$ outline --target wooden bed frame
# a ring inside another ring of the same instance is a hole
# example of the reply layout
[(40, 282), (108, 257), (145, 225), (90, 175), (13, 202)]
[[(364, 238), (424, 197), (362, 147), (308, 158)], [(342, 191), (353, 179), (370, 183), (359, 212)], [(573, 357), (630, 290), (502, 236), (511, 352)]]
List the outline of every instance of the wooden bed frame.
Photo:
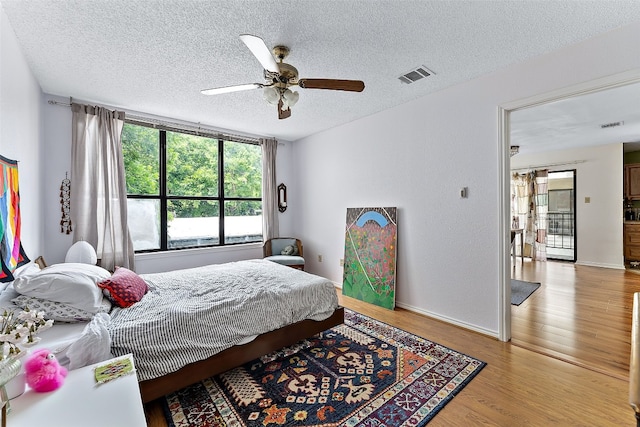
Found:
[(207, 359), (190, 364), (174, 372), (158, 378), (139, 382), (142, 401), (146, 403), (220, 373), (239, 366), (254, 359), (293, 344), (301, 340), (312, 336), (344, 322), (344, 308), (339, 306), (330, 317), (322, 321), (304, 320), (258, 336), (255, 340), (243, 345), (235, 346), (225, 350)]

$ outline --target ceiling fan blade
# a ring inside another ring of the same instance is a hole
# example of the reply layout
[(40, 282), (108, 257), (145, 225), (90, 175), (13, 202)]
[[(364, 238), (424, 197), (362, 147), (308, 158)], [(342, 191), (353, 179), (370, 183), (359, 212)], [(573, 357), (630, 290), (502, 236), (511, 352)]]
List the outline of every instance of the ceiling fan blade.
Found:
[(214, 95), (234, 92), (255, 89), (259, 89), (265, 86), (262, 84), (256, 83), (247, 84), (230, 86), (209, 89), (201, 90), (201, 93), (205, 95)]
[(278, 104), (278, 118), (281, 119), (285, 119), (290, 117), (291, 115), (291, 110), (292, 109), (288, 108), (285, 110), (284, 111), (282, 110), (283, 102), (281, 99)]
[(258, 60), (265, 69), (274, 73), (280, 73), (280, 69), (271, 52), (263, 40), (259, 37), (247, 34), (242, 34), (240, 38)]
[(307, 89), (323, 89), (336, 90), (360, 92), (364, 91), (364, 82), (357, 80), (347, 80), (325, 79), (299, 79), (298, 84), (299, 87)]

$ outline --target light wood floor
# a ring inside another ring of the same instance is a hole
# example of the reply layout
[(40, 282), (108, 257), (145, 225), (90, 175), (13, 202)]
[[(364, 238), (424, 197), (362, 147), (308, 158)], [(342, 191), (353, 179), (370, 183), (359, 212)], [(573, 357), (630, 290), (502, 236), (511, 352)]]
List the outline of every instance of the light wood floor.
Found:
[(583, 266), (562, 262), (537, 262), (526, 259), (522, 263), (518, 257), (513, 278), (541, 283), (541, 287), (519, 306), (512, 306), (512, 343), (521, 346), (566, 360), (628, 381), (633, 292), (640, 292), (640, 274), (629, 271)]
[[(430, 422), (429, 426), (560, 426), (630, 426), (635, 424), (634, 412), (628, 404), (628, 385), (626, 381), (531, 351), (527, 349), (435, 320), (401, 309), (391, 311), (380, 308), (346, 297), (341, 297), (341, 304), (349, 308), (485, 361), (488, 365)], [(154, 427), (166, 426), (160, 407), (153, 402), (146, 407), (149, 426)], [(588, 271), (579, 275), (590, 276)]]

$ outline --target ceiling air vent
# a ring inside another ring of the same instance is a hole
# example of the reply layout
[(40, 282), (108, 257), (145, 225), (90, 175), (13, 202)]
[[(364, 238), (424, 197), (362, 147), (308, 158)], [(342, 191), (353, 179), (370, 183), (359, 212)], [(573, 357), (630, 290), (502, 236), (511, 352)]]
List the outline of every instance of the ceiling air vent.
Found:
[(620, 121), (616, 122), (613, 122), (605, 124), (600, 125), (602, 129), (607, 128), (608, 128), (620, 126), (624, 124), (624, 121)]
[(406, 84), (410, 84), (429, 76), (436, 74), (430, 70), (426, 67), (421, 65), (410, 71), (402, 75), (398, 78), (401, 82)]

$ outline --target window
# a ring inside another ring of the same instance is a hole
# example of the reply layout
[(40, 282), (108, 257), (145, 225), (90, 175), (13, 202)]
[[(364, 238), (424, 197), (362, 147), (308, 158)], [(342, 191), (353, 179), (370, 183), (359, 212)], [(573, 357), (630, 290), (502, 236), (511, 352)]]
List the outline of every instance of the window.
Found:
[(125, 122), (122, 137), (128, 199), (128, 221), (135, 251), (151, 251), (225, 245), (262, 241), (262, 155), (260, 146), (244, 142), (193, 135), (173, 130), (161, 130)]

